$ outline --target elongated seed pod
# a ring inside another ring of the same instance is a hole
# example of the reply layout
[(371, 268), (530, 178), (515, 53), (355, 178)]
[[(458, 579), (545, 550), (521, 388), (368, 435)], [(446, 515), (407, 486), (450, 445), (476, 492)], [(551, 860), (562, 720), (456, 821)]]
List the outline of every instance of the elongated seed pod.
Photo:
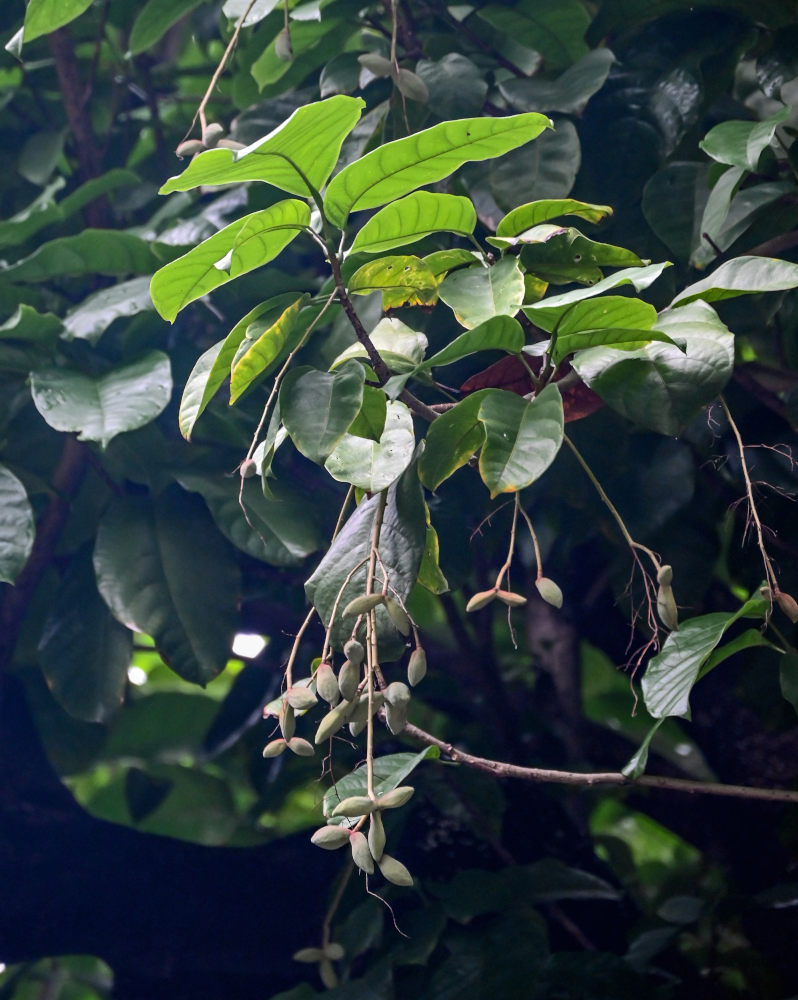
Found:
[(411, 786), (400, 786), (380, 796), (377, 800), (377, 805), (379, 809), (388, 809), (401, 807), (413, 796), (415, 789)]
[(525, 605), (527, 601), (526, 597), (509, 591), (501, 590), (496, 590), (496, 597), (506, 605), (510, 607), (519, 607)]
[(285, 739), (276, 739), (269, 742), (263, 749), (262, 754), (264, 758), (272, 758), (278, 756), (285, 751), (287, 747), (287, 743)]
[(546, 577), (540, 577), (535, 581), (535, 585), (542, 599), (555, 608), (561, 608), (563, 603), (563, 595), (559, 586), (552, 580)]
[(288, 689), (285, 696), (291, 707), (297, 711), (305, 711), (314, 707), (317, 702), (316, 696), (309, 686), (296, 685)]
[(374, 862), (368, 844), (366, 837), (359, 831), (352, 831), (350, 834), (350, 847), (353, 859), (357, 867), (368, 874), (372, 874), (374, 870)]
[(321, 663), (318, 668), (315, 675), (316, 689), (319, 695), (333, 707), (339, 701), (341, 696), (338, 683), (338, 680), (330, 663)]
[(341, 816), (349, 818), (355, 818), (372, 813), (376, 808), (376, 801), (368, 796), (351, 796), (342, 800), (332, 811), (332, 816)]
[(343, 617), (354, 617), (368, 612), (385, 602), (385, 595), (381, 593), (376, 594), (365, 594), (355, 598), (346, 605), (343, 612)]
[(395, 885), (409, 887), (414, 884), (412, 876), (406, 867), (399, 861), (387, 854), (383, 854), (378, 863), (381, 872), (384, 878)]
[(314, 845), (327, 850), (334, 850), (340, 848), (349, 842), (349, 831), (346, 827), (335, 825), (327, 825), (316, 830), (312, 836), (311, 841)]
[(673, 579), (673, 571), (671, 565), (662, 565), (657, 572), (657, 582), (662, 585), (671, 587)]
[(314, 756), (315, 752), (314, 748), (307, 740), (295, 736), (288, 741), (288, 747), (296, 756), (309, 757)]
[(410, 635), (411, 625), (410, 620), (407, 614), (398, 602), (390, 596), (386, 596), (385, 601), (385, 606), (389, 616), (396, 629), (404, 636)]
[(427, 659), (425, 650), (418, 645), (411, 655), (408, 664), (407, 673), (408, 681), (411, 686), (415, 686), (422, 681), (426, 674), (427, 670)]
[(386, 838), (382, 818), (379, 811), (374, 811), (369, 818), (369, 825), (368, 842), (371, 853), (375, 860), (379, 861), (383, 854)]
[(353, 707), (350, 702), (345, 701), (340, 704), (329, 712), (321, 721), (314, 737), (314, 741), (317, 745), (323, 742), (333, 735), (346, 724), (350, 713)]
[(294, 736), (296, 727), (294, 710), (288, 701), (283, 701), (278, 718), (280, 727), (283, 736), (287, 741)]
[(411, 693), (408, 687), (402, 682), (398, 681), (394, 681), (386, 687), (383, 693), (385, 701), (394, 707), (407, 705), (411, 699)]
[(394, 735), (399, 735), (404, 729), (407, 723), (407, 709), (406, 705), (392, 705), (386, 702), (385, 707), (385, 717), (387, 726), (390, 732)]
[(798, 622), (798, 602), (789, 594), (780, 590), (774, 594), (775, 600), (782, 612), (794, 623)]
[(311, 964), (319, 962), (324, 957), (324, 953), (321, 949), (314, 947), (309, 947), (298, 950), (292, 957), (294, 961), (306, 964)]
[(346, 660), (341, 667), (338, 678), (338, 684), (341, 695), (346, 701), (352, 701), (355, 697), (361, 676), (361, 669), (359, 665), (350, 660)]
[(672, 588), (668, 585), (660, 584), (657, 593), (657, 612), (661, 621), (666, 627), (672, 631), (676, 631), (679, 627), (678, 616), (678, 611)]
[(466, 605), (466, 612), (471, 613), (484, 607), (495, 599), (498, 591), (495, 588), (490, 590), (479, 592), (473, 595)]

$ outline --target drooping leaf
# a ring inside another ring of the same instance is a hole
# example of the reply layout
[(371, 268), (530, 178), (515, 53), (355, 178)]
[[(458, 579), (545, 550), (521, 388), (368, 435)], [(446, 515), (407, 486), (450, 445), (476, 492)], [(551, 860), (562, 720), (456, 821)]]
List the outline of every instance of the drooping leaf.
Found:
[[(369, 334), (369, 338), (389, 368), (396, 371), (410, 371), (416, 368), (423, 359), (428, 342), (424, 334), (413, 330), (400, 320), (392, 317), (383, 317)], [(336, 357), (330, 368), (335, 369), (346, 361), (353, 358), (367, 358), (367, 352), (364, 346), (357, 342)]]
[(488, 269), (479, 263), (449, 274), (441, 284), (438, 293), (440, 298), (452, 308), (459, 322), (470, 330), (493, 317), (501, 315), (514, 316), (520, 308), (524, 298), (524, 280), (516, 260), (512, 257), (504, 257)]
[(176, 673), (190, 682), (204, 685), (223, 669), (229, 657), (236, 624), (239, 583), (237, 567), (227, 544), (216, 529), (202, 501), (173, 487), (152, 500), (144, 497), (125, 497), (114, 500), (100, 521), (94, 553), (94, 564), (99, 592), (117, 619), (130, 628), (152, 636), (162, 657)]
[[(342, 529), (305, 586), (307, 595), (317, 609), (324, 624), (328, 627), (334, 604), (338, 598), (338, 614), (332, 630), (332, 640), (338, 649), (350, 638), (353, 619), (342, 619), (339, 614), (349, 601), (365, 592), (367, 569), (365, 562), (370, 552), (374, 520), (380, 497), (375, 496), (361, 502)], [(426, 533), (425, 505), (414, 462), (389, 489), (379, 543), (379, 554), (388, 574), (390, 585), (402, 601), (406, 600), (416, 580), (424, 548)], [(377, 608), (377, 623), (381, 651), (383, 639), (397, 635), (384, 607)], [(352, 575), (347, 585), (343, 586), (349, 574), (362, 560), (365, 564)]]
[(41, 36), (52, 32), (80, 16), (91, 4), (93, 0), (29, 0), (25, 13), (24, 36), (24, 42), (29, 42)]
[(351, 294), (369, 294), (375, 291), (381, 291), (383, 310), (406, 305), (432, 304), (437, 296), (437, 279), (421, 259), (415, 256), (386, 256), (365, 264), (356, 271), (349, 280), (348, 289)]
[(658, 263), (639, 268), (627, 268), (619, 271), (590, 287), (582, 288), (545, 298), (539, 302), (524, 307), (525, 314), (536, 324), (538, 315), (542, 318), (555, 314), (551, 310), (559, 310), (581, 300), (592, 298), (612, 289), (627, 284), (632, 284), (636, 291), (642, 291), (654, 282), (669, 265), (668, 263)]
[(417, 191), (381, 209), (359, 230), (349, 252), (380, 253), (389, 249), (415, 242), (434, 232), (451, 232), (461, 236), (471, 235), (476, 225), (476, 213), (471, 200), (458, 196)]
[(431, 425), (427, 433), (424, 452), (419, 463), (419, 475), (425, 486), (433, 491), (459, 468), (466, 464), (482, 445), (485, 439), (485, 429), (479, 418), (479, 412), (482, 401), (490, 390), (486, 389), (475, 392), (438, 417)]
[(424, 362), (422, 367), (426, 369), (451, 364), (472, 354), (485, 350), (498, 350), (516, 354), (520, 352), (524, 344), (524, 333), (519, 321), (508, 315), (496, 315), (457, 337), (439, 352)]
[(515, 236), (533, 227), (565, 215), (578, 217), (586, 221), (596, 223), (612, 214), (611, 206), (595, 205), (571, 199), (546, 199), (524, 204), (513, 210), (500, 221), (496, 229), (496, 236)]
[(150, 274), (161, 263), (148, 242), (140, 237), (127, 232), (101, 229), (88, 229), (76, 235), (61, 237), (45, 243), (29, 256), (6, 267), (0, 273), (16, 282), (41, 282), (56, 277), (60, 278), (84, 275), (105, 275)]
[(372, 493), (379, 492), (393, 483), (404, 471), (412, 460), (415, 444), (412, 417), (404, 403), (392, 401), (387, 404), (384, 428), (379, 442), (346, 433), (326, 459), (325, 468), (334, 479), (345, 482)]
[(440, 180), (452, 173), (465, 162), (493, 158), (532, 140), (551, 124), (544, 116), (533, 113), (499, 118), (477, 118), (443, 123), (405, 138), (386, 144), (346, 167), (330, 182), (324, 200), (325, 211), (332, 222), (342, 229), (350, 212), (379, 206), (409, 193), (419, 187)]
[(538, 78), (512, 77), (500, 83), (499, 90), (512, 107), (521, 111), (538, 111), (548, 113), (581, 114), (590, 99), (604, 84), (615, 60), (613, 53), (608, 48), (599, 48), (588, 53), (566, 70), (558, 79), (551, 81)]
[(285, 199), (266, 209), (246, 216), (227, 226), (181, 257), (162, 268), (154, 276), (151, 283), (151, 295), (156, 308), (165, 319), (172, 321), (184, 307), (219, 286), (274, 259), (310, 223), (310, 210), (308, 204), (292, 199)]
[(197, 155), (183, 173), (167, 181), (160, 190), (161, 195), (202, 186), (257, 181), (264, 181), (292, 194), (307, 197), (312, 195), (307, 182), (317, 191), (324, 185), (337, 161), (343, 140), (355, 126), (365, 105), (361, 99), (338, 95), (326, 100), (307, 105), (295, 111), (288, 120), (263, 138), (237, 152), (224, 149), (215, 149)]
[(173, 389), (169, 358), (161, 351), (150, 351), (137, 361), (113, 369), (100, 376), (90, 376), (70, 368), (52, 368), (31, 372), (31, 390), (34, 404), (45, 421), (56, 430), (67, 433), (77, 432), (79, 440), (98, 441), (104, 449), (117, 434), (142, 427), (157, 417), (168, 404)]
[(529, 485), (544, 473), (556, 456), (562, 443), (564, 422), (562, 398), (556, 386), (548, 385), (531, 401), (501, 390), (490, 390), (481, 402), (478, 415), (485, 431), (485, 441), (480, 453), (479, 468), (481, 477), (490, 490), (492, 498), (500, 493), (517, 491)]
[(734, 353), (733, 337), (712, 308), (704, 303), (694, 303), (688, 307), (667, 310), (658, 317), (657, 329), (671, 337), (680, 347), (656, 342), (638, 350), (622, 351), (607, 347), (600, 347), (578, 352), (572, 360), (573, 366), (584, 382), (616, 410), (639, 425), (666, 434), (675, 435), (695, 414), (699, 408), (712, 400), (724, 387), (732, 373)]
[(203, 0), (148, 0), (138, 13), (132, 27), (129, 40), (129, 50), (132, 55), (140, 54), (155, 45), (178, 20), (200, 5)]
[(720, 123), (710, 130), (698, 146), (707, 154), (717, 161), (749, 171), (756, 171), (762, 153), (772, 141), (778, 126), (784, 123), (790, 116), (790, 109), (786, 107), (780, 109), (773, 115), (761, 122), (739, 121), (728, 121)]
[(6, 467), (0, 464), (0, 582), (13, 583), (25, 565), (32, 549), (35, 527), (33, 512), (24, 487), (20, 480)]
[(749, 294), (787, 290), (798, 286), (798, 264), (768, 257), (742, 256), (731, 260), (721, 265), (706, 278), (687, 287), (673, 299), (672, 306), (682, 306), (697, 299), (709, 302)]
[(95, 344), (115, 319), (136, 314), (153, 308), (149, 288), (150, 280), (147, 276), (120, 283), (109, 288), (101, 290), (90, 295), (68, 313), (64, 321), (65, 337), (69, 339), (83, 339)]
[(280, 388), (280, 408), (283, 422), (294, 444), (300, 452), (312, 461), (322, 464), (344, 436), (362, 406), (365, 375), (363, 366), (353, 359), (329, 374), (313, 368), (298, 368), (291, 371), (284, 378)]
[(123, 700), (132, 653), (132, 634), (113, 617), (98, 592), (90, 560), (79, 557), (72, 563), (60, 585), (43, 628), (37, 651), (43, 674), (57, 701), (74, 717), (91, 722), (104, 722), (119, 708)]

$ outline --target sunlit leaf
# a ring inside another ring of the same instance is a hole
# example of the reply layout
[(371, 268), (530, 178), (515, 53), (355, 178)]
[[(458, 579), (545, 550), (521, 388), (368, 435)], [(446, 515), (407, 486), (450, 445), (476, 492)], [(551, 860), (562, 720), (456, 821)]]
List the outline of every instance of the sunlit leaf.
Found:
[(514, 257), (504, 257), (491, 267), (476, 264), (449, 274), (441, 284), (438, 293), (441, 299), (452, 308), (459, 322), (464, 326), (471, 329), (493, 317), (501, 315), (514, 316), (520, 308), (524, 298), (524, 279)]
[(496, 236), (515, 236), (533, 227), (561, 216), (574, 216), (595, 223), (612, 214), (611, 206), (595, 205), (571, 199), (547, 199), (524, 204), (513, 210), (500, 221), (496, 229)]
[(404, 471), (412, 459), (415, 446), (415, 439), (411, 414), (403, 402), (388, 402), (383, 432), (378, 442), (346, 433), (325, 461), (325, 468), (334, 479), (345, 482), (372, 493), (379, 492), (393, 483)]
[(387, 256), (372, 261), (362, 266), (353, 274), (348, 283), (348, 291), (355, 294), (369, 294), (375, 291), (381, 291), (384, 310), (404, 305), (432, 304), (437, 296), (437, 279), (420, 258), (413, 256)]
[(722, 122), (710, 130), (698, 145), (707, 155), (720, 162), (749, 171), (756, 171), (762, 153), (773, 140), (777, 127), (790, 118), (790, 108), (784, 107), (768, 118), (761, 122), (739, 121), (730, 121)]
[(687, 287), (675, 297), (671, 306), (682, 306), (698, 298), (708, 302), (744, 295), (787, 290), (798, 286), (798, 264), (773, 258), (753, 256), (743, 256), (731, 260), (721, 265), (706, 278)]
[[(301, 310), (309, 298), (308, 294), (287, 293), (269, 301), (270, 308), (251, 322), (246, 328), (231, 363), (231, 383), (230, 402), (234, 403), (254, 381), (267, 373), (282, 355), (288, 343), (292, 341), (295, 334), (305, 328), (301, 322)], [(226, 355), (226, 349), (232, 346), (232, 332), (226, 341), (217, 361)]]
[(465, 236), (472, 234), (476, 225), (476, 212), (470, 200), (459, 196), (418, 191), (388, 205), (375, 214), (359, 231), (349, 252), (379, 253), (392, 248), (415, 242), (434, 232), (446, 231)]

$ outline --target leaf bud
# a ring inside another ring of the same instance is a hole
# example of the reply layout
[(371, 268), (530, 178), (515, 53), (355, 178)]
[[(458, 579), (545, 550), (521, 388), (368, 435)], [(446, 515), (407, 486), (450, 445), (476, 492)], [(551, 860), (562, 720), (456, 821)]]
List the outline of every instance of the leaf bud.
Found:
[(350, 843), (350, 847), (353, 859), (357, 867), (368, 874), (372, 874), (374, 870), (374, 865), (373, 860), (366, 837), (360, 831), (353, 831), (349, 833)]
[(377, 808), (384, 809), (399, 808), (408, 802), (413, 795), (415, 790), (412, 786), (400, 786), (387, 792), (377, 799)]
[(246, 479), (253, 478), (257, 472), (257, 463), (251, 459), (245, 459), (241, 464), (239, 468), (241, 478)]
[(314, 947), (309, 947), (298, 950), (292, 957), (294, 961), (306, 964), (311, 964), (319, 962), (325, 956), (321, 949)]
[(365, 651), (363, 646), (357, 639), (350, 639), (344, 646), (344, 653), (348, 660), (358, 666), (362, 663), (365, 657)]
[(206, 148), (212, 148), (216, 146), (219, 140), (225, 134), (225, 129), (220, 123), (212, 122), (204, 129), (202, 136), (202, 140)]
[(384, 699), (391, 705), (395, 707), (400, 706), (406, 706), (409, 702), (411, 698), (411, 693), (408, 687), (402, 682), (396, 681), (389, 684), (383, 692)]
[(406, 867), (399, 861), (387, 854), (383, 854), (378, 863), (381, 872), (384, 878), (395, 885), (409, 887), (414, 884), (413, 879)]
[(321, 697), (332, 706), (336, 705), (341, 697), (337, 679), (331, 664), (326, 662), (320, 664), (315, 674), (316, 690)]
[(264, 748), (262, 754), (264, 758), (271, 758), (276, 757), (283, 753), (287, 747), (287, 743), (285, 739), (276, 739), (269, 742)]
[(411, 686), (415, 686), (422, 681), (426, 674), (427, 670), (427, 660), (425, 650), (418, 645), (411, 655), (408, 664), (407, 673), (408, 681)]
[(385, 596), (385, 607), (392, 622), (396, 628), (404, 637), (410, 635), (411, 625), (410, 620), (406, 612), (396, 600), (389, 596)]
[(352, 701), (355, 698), (361, 675), (360, 665), (355, 663), (350, 660), (346, 660), (339, 671), (338, 684), (341, 696), (348, 701)]
[(341, 816), (349, 818), (355, 818), (372, 813), (376, 807), (375, 800), (366, 795), (359, 795), (357, 796), (350, 796), (344, 799), (336, 805), (332, 812), (331, 816)]
[(316, 696), (309, 686), (299, 685), (295, 685), (288, 689), (285, 696), (291, 707), (297, 711), (305, 711), (311, 709), (317, 704), (317, 700)]
[(506, 605), (509, 607), (519, 607), (524, 605), (527, 603), (527, 599), (523, 596), (512, 592), (499, 589), (496, 592), (496, 597)]
[(315, 752), (313, 746), (305, 739), (298, 737), (293, 737), (288, 742), (289, 749), (297, 756), (308, 757), (314, 756)]
[(294, 735), (296, 726), (294, 710), (290, 703), (284, 700), (281, 707), (279, 717), (279, 724), (283, 737), (287, 740), (291, 739)]
[(535, 585), (542, 599), (550, 605), (558, 609), (562, 607), (563, 601), (563, 595), (559, 586), (552, 580), (546, 577), (540, 577), (535, 581)]
[(349, 830), (343, 826), (337, 825), (327, 825), (316, 830), (312, 836), (311, 841), (314, 845), (327, 850), (334, 850), (340, 848), (349, 841)]
[(375, 860), (379, 861), (382, 856), (386, 842), (386, 838), (382, 818), (379, 811), (374, 811), (369, 818), (369, 825), (368, 842), (371, 854)]
[(774, 593), (775, 600), (782, 612), (794, 623), (798, 623), (798, 602), (789, 594), (780, 590)]
[(480, 609), (491, 603), (496, 597), (498, 591), (495, 588), (474, 594), (468, 602), (466, 606), (466, 612), (469, 613)]
[(275, 53), (282, 62), (292, 62), (294, 57), (290, 34), (288, 27), (284, 27), (275, 40)]
[(343, 617), (352, 617), (367, 613), (385, 602), (385, 595), (381, 593), (365, 594), (355, 598), (347, 604), (343, 612)]

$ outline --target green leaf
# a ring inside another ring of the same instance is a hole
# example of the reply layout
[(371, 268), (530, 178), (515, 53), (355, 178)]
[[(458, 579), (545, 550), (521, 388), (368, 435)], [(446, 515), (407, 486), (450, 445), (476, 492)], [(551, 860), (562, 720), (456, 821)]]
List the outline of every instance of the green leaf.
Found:
[(546, 298), (537, 303), (524, 307), (524, 313), (536, 324), (540, 316), (543, 328), (548, 330), (546, 317), (559, 315), (553, 310), (560, 310), (584, 299), (592, 298), (612, 289), (627, 284), (632, 284), (636, 291), (642, 291), (654, 282), (669, 265), (668, 263), (658, 263), (639, 268), (629, 268), (621, 270), (590, 287), (575, 290)]
[(583, 4), (576, 0), (559, 0), (555, 5), (548, 0), (525, 0), (507, 7), (496, 4), (479, 8), (479, 16), (504, 33), (515, 42), (539, 52), (552, 68), (566, 68), (582, 58), (588, 51), (583, 37), (590, 23), (590, 18)]
[(618, 267), (643, 266), (649, 263), (627, 249), (590, 240), (575, 229), (542, 225), (511, 239), (515, 242), (526, 244), (521, 252), (521, 260), (525, 269), (546, 281), (557, 284), (566, 284), (574, 281), (584, 284), (594, 284), (602, 279), (602, 274), (599, 268), (605, 266)]
[(35, 528), (33, 513), (25, 488), (18, 478), (5, 465), (0, 465), (0, 582), (13, 584), (17, 577), (24, 567), (32, 550)]
[(701, 239), (701, 217), (707, 198), (707, 165), (695, 163), (677, 163), (669, 164), (649, 178), (643, 190), (642, 209), (646, 221), (656, 235), (679, 262), (687, 262), (694, 248)]
[(157, 417), (168, 404), (173, 389), (169, 358), (161, 351), (150, 351), (138, 360), (111, 370), (100, 376), (90, 376), (69, 368), (44, 369), (30, 374), (33, 403), (45, 421), (56, 430), (67, 433), (77, 432), (79, 440), (98, 441), (104, 449), (116, 435), (142, 427)]
[(524, 203), (539, 199), (562, 199), (569, 195), (574, 185), (581, 162), (581, 146), (579, 136), (573, 123), (567, 119), (558, 119), (554, 130), (545, 132), (532, 147), (516, 150), (482, 170), (482, 179), (500, 208), (507, 211)]
[(136, 235), (121, 231), (97, 229), (88, 229), (76, 235), (58, 238), (44, 244), (31, 255), (0, 270), (2, 276), (16, 282), (38, 282), (50, 279), (84, 275), (104, 275), (149, 274), (162, 262), (155, 255), (149, 242)]
[(129, 41), (129, 51), (131, 55), (138, 55), (155, 45), (178, 20), (200, 5), (204, 0), (148, 0), (138, 14), (132, 26)]
[(613, 214), (611, 206), (595, 205), (571, 199), (547, 199), (524, 204), (513, 210), (500, 221), (496, 229), (496, 236), (516, 236), (533, 227), (561, 216), (575, 216), (589, 222), (596, 223)]
[(329, 184), (324, 201), (325, 210), (330, 221), (342, 229), (350, 212), (379, 206), (407, 194), (417, 188), (440, 180), (452, 173), (466, 162), (493, 158), (532, 140), (551, 124), (543, 115), (527, 114), (500, 118), (476, 118), (442, 123), (426, 130), (384, 145), (344, 168)]
[(571, 66), (556, 81), (544, 80), (537, 77), (527, 78), (511, 77), (499, 84), (500, 91), (511, 106), (520, 111), (539, 111), (548, 113), (581, 114), (590, 99), (604, 84), (615, 60), (614, 54), (608, 48), (599, 48), (590, 52)]
[(236, 625), (239, 584), (237, 567), (227, 543), (217, 531), (202, 501), (173, 487), (153, 500), (140, 496), (114, 499), (100, 521), (94, 553), (94, 564), (99, 592), (117, 619), (128, 627), (152, 636), (164, 661), (185, 680), (204, 685), (223, 669), (229, 657)]
[(264, 19), (278, 4), (280, 0), (255, 0), (254, 4), (249, 0), (225, 0), (222, 9), (223, 14), (237, 24), (241, 17), (246, 14), (242, 27), (249, 27)]
[(369, 294), (375, 291), (382, 292), (382, 308), (386, 310), (406, 304), (411, 305), (430, 304), (434, 302), (437, 295), (437, 279), (421, 259), (415, 256), (386, 256), (367, 263), (359, 268), (347, 282), (348, 292), (355, 294)]
[(226, 478), (201, 476), (181, 472), (178, 478), (181, 486), (202, 496), (220, 530), (236, 547), (254, 558), (275, 566), (295, 566), (320, 547), (321, 541), (317, 524), (307, 507), (296, 495), (276, 485), (267, 498), (256, 479), (246, 480), (241, 497), (247, 515), (239, 503), (240, 483)]
[(627, 352), (643, 348), (652, 342), (666, 343), (677, 346), (671, 337), (657, 330), (635, 329), (622, 327), (592, 329), (556, 336), (550, 349), (551, 359), (556, 366), (570, 355), (591, 348), (604, 346)]
[(227, 226), (183, 256), (161, 268), (152, 278), (151, 293), (156, 309), (166, 319), (172, 322), (184, 307), (217, 287), (274, 259), (310, 223), (310, 210), (308, 204), (292, 199), (279, 202), (267, 209), (247, 215)]
[(798, 652), (790, 650), (780, 658), (779, 674), (781, 694), (793, 707), (798, 713)]
[(377, 493), (389, 486), (401, 475), (411, 462), (415, 445), (412, 417), (404, 403), (392, 401), (387, 404), (384, 430), (378, 442), (346, 433), (340, 440), (325, 462), (325, 468), (334, 479), (345, 482), (371, 493)]
[(91, 722), (106, 722), (122, 704), (132, 652), (132, 636), (129, 630), (116, 621), (98, 592), (90, 560), (80, 557), (71, 564), (57, 591), (43, 628), (37, 650), (39, 662), (48, 685), (57, 701), (74, 717)]
[(348, 429), (349, 434), (379, 442), (384, 430), (387, 413), (387, 400), (385, 392), (381, 389), (371, 386), (364, 386), (363, 393), (363, 400), (359, 412)]
[[(440, 752), (437, 747), (428, 747), (416, 754), (404, 752), (375, 757), (373, 764), (374, 770), (374, 792), (377, 797), (381, 796), (401, 785), (423, 760), (434, 760), (440, 758)], [(322, 810), (325, 817), (330, 816), (337, 804), (345, 798), (367, 794), (367, 767), (362, 765), (336, 782), (325, 793), (322, 804)]]
[(289, 61), (282, 57), (277, 45), (281, 35), (276, 34), (251, 66), (250, 72), (261, 91), (271, 88), (271, 93), (285, 92), (291, 85), (299, 83), (325, 63), (330, 53), (345, 50), (353, 29), (348, 22), (341, 17), (327, 16), (320, 22), (308, 21), (298, 22), (294, 19), (290, 26), (290, 40), (294, 57)]
[(361, 363), (351, 360), (330, 374), (308, 367), (295, 369), (288, 373), (281, 384), (279, 396), (282, 420), (294, 444), (303, 455), (312, 461), (322, 464), (341, 440), (360, 411), (363, 399), (365, 372)]
[(658, 317), (655, 308), (642, 300), (626, 296), (607, 296), (563, 302), (558, 305), (547, 305), (566, 296), (558, 296), (543, 300), (527, 309), (534, 317), (533, 322), (543, 330), (560, 335), (576, 333), (585, 330), (603, 328), (624, 328), (645, 330), (652, 329)]
[(703, 303), (694, 303), (688, 308), (670, 309), (659, 315), (657, 329), (685, 348), (657, 342), (631, 352), (602, 347), (577, 352), (571, 363), (582, 380), (617, 411), (640, 426), (668, 435), (676, 435), (698, 410), (722, 391), (732, 372), (734, 357), (734, 338), (711, 307)]
[(789, 119), (791, 112), (789, 106), (778, 110), (775, 114), (761, 122), (733, 121), (723, 122), (711, 129), (699, 144), (699, 148), (716, 161), (750, 171), (756, 171), (762, 151), (770, 145), (773, 140), (777, 127)]
[[(731, 169), (724, 174), (712, 190), (701, 223), (701, 234), (707, 234), (693, 252), (691, 262), (694, 267), (703, 269), (715, 259), (718, 249), (726, 250), (747, 230), (752, 226), (763, 208), (781, 199), (795, 189), (791, 182), (762, 183), (740, 190), (729, 199), (729, 190), (723, 192), (720, 197), (721, 202), (720, 211), (716, 212), (715, 195), (728, 174), (735, 174), (737, 170)], [(729, 186), (733, 191), (736, 186), (732, 179)], [(714, 246), (707, 241), (707, 235)]]
[(21, 304), (10, 318), (0, 325), (0, 340), (16, 340), (37, 343), (52, 343), (57, 339), (63, 328), (61, 320), (51, 313), (39, 313), (29, 305)]
[(458, 249), (450, 250), (436, 251), (424, 257), (423, 261), (436, 277), (443, 275), (455, 268), (463, 265), (477, 263), (482, 258), (472, 250)]
[(24, 36), (24, 42), (29, 42), (39, 37), (50, 33), (77, 18), (91, 5), (92, 0), (29, 0), (25, 13)]
[(524, 278), (514, 257), (504, 257), (491, 267), (476, 264), (447, 275), (438, 289), (439, 297), (453, 310), (459, 322), (469, 330), (491, 318), (500, 315), (514, 316), (520, 308), (524, 297)]
[(543, 474), (555, 458), (562, 444), (564, 423), (562, 397), (555, 385), (548, 385), (530, 401), (511, 393), (501, 390), (493, 390), (481, 401), (478, 418), (485, 428), (485, 442), (480, 453), (479, 468), (481, 477), (490, 490), (492, 498), (501, 493), (518, 491), (531, 484)]
[(130, 316), (153, 309), (149, 288), (151, 280), (147, 277), (139, 277), (91, 294), (67, 314), (64, 323), (65, 339), (83, 339), (93, 344), (97, 342), (105, 331), (117, 318)]
[(672, 302), (672, 306), (682, 306), (697, 299), (702, 299), (707, 302), (720, 300), (741, 295), (787, 290), (798, 286), (798, 264), (767, 257), (743, 256), (731, 260), (721, 265), (708, 277), (685, 288)]
[(476, 225), (476, 211), (468, 198), (445, 194), (439, 194), (419, 191), (388, 205), (373, 216), (359, 231), (350, 249), (350, 253), (356, 252), (379, 253), (392, 248), (415, 242), (435, 232), (447, 231), (464, 237), (472, 234)]
[(643, 774), (646, 768), (651, 744), (659, 729), (663, 724), (667, 718), (666, 716), (657, 720), (649, 730), (641, 744), (637, 750), (621, 771), (625, 776), (633, 779), (638, 777)]
[(459, 468), (466, 464), (482, 445), (485, 439), (485, 429), (479, 418), (480, 404), (492, 390), (486, 389), (472, 394), (438, 417), (429, 427), (425, 442), (425, 448), (419, 463), (419, 475), (425, 486), (434, 491)]
[[(332, 544), (305, 586), (306, 594), (318, 611), (325, 626), (329, 625), (333, 607), (339, 594), (338, 613), (331, 635), (336, 648), (341, 648), (351, 635), (352, 619), (341, 619), (340, 613), (347, 603), (366, 591), (367, 557), (370, 552), (374, 520), (379, 497), (375, 496), (360, 503)], [(416, 580), (424, 549), (426, 534), (425, 506), (415, 464), (411, 464), (405, 473), (389, 488), (379, 546), (380, 556), (388, 574), (390, 585), (402, 601), (406, 600)], [(380, 640), (397, 635), (384, 607), (377, 608), (377, 626)], [(351, 577), (344, 588), (344, 583), (351, 572), (362, 560), (363, 564)]]
[(183, 173), (168, 180), (160, 190), (161, 194), (189, 190), (195, 187), (253, 181), (263, 181), (290, 193), (306, 197), (313, 196), (307, 182), (317, 191), (326, 182), (337, 161), (343, 140), (356, 124), (365, 105), (361, 99), (340, 95), (299, 108), (281, 125), (266, 136), (237, 152), (224, 149), (209, 150), (195, 157)]
[(470, 355), (485, 350), (498, 350), (513, 354), (519, 353), (524, 345), (524, 333), (519, 321), (508, 315), (498, 315), (487, 320), (457, 337), (439, 352), (425, 361), (421, 367), (425, 370), (450, 364)]
[[(248, 325), (232, 360), (230, 403), (234, 403), (253, 382), (267, 373), (282, 355), (288, 343), (294, 343), (297, 332), (303, 328), (300, 319), (302, 309), (309, 299), (309, 294), (286, 293), (269, 301), (271, 308)], [(233, 335), (238, 328), (238, 324), (226, 340), (217, 361), (226, 356), (229, 341), (232, 345)]]
[[(390, 369), (400, 371), (409, 371), (414, 369), (422, 362), (428, 343), (426, 336), (413, 330), (398, 319), (385, 317), (374, 327), (369, 336), (372, 343)], [(365, 348), (358, 341), (336, 357), (331, 366), (333, 370), (350, 358), (368, 358)]]
[(483, 73), (474, 62), (458, 52), (449, 52), (437, 61), (421, 60), (416, 64), (415, 71), (427, 87), (429, 95), (429, 105), (442, 120), (460, 119), (475, 116), (481, 112), (488, 90), (488, 85), (483, 77)]
[(440, 556), (438, 534), (429, 521), (429, 511), (427, 507), (427, 525), (424, 551), (418, 574), (418, 583), (433, 594), (440, 595), (450, 590), (449, 584), (440, 567)]

